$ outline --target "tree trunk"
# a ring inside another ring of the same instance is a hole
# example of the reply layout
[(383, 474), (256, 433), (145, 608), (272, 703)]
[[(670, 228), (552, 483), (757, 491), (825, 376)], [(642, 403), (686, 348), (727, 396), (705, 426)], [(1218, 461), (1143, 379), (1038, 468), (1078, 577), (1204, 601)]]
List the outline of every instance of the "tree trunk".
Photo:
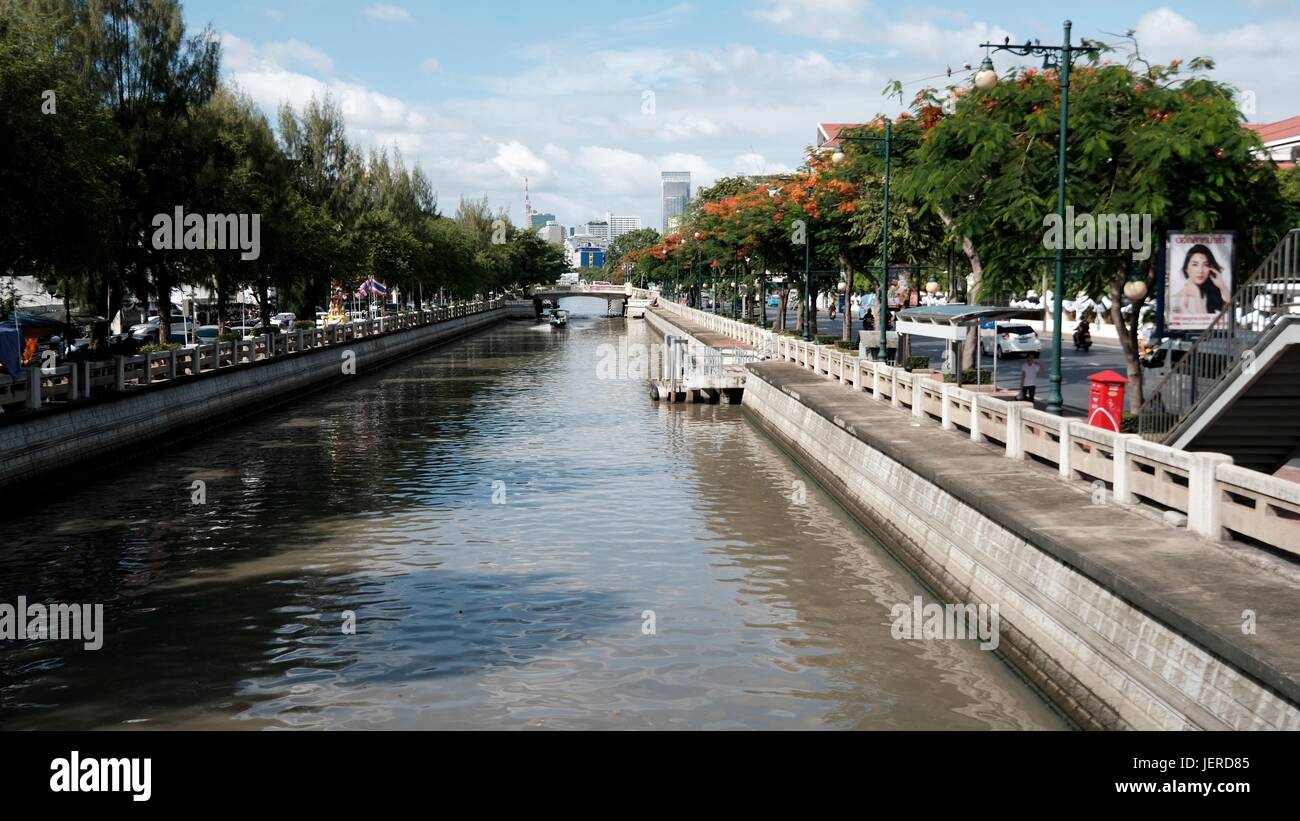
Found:
[[(970, 264), (972, 281), (968, 291), (967, 300), (968, 304), (975, 304), (982, 284), (982, 262), (972, 240), (965, 235), (962, 239), (962, 248)], [(975, 326), (967, 330), (965, 342), (962, 346), (962, 359), (961, 368), (965, 370), (974, 368), (976, 363), (976, 354), (979, 343), (979, 327)], [(937, 213), (946, 226), (952, 226), (952, 218), (941, 209)], [(996, 357), (996, 348), (993, 353)]]
[[(1130, 321), (1124, 321), (1122, 311), (1123, 289), (1128, 277), (1121, 272), (1116, 274), (1111, 284), (1111, 307), (1109, 312), (1111, 320), (1117, 331), (1125, 357), (1126, 372), (1129, 382), (1126, 388), (1126, 399), (1129, 411), (1135, 414), (1139, 411), (1143, 401), (1143, 371), (1138, 340), (1142, 309), (1148, 300), (1143, 300), (1142, 304), (1134, 304)], [(1148, 294), (1153, 294), (1156, 285), (1154, 273), (1148, 272), (1147, 283)]]
[(778, 297), (778, 308), (776, 316), (774, 320), (774, 328), (779, 331), (785, 330), (786, 326), (785, 318), (788, 305), (788, 295), (789, 291), (788, 284), (783, 284)]
[(844, 299), (842, 323), (842, 339), (847, 342), (852, 341), (853, 333), (852, 301), (854, 276), (853, 269), (849, 261), (845, 256), (841, 255), (840, 262), (846, 276), (846, 287), (844, 293)]
[(269, 288), (267, 279), (264, 277), (258, 277), (258, 296), (261, 320), (260, 325), (264, 328), (269, 327), (271, 318), (269, 300)]
[(155, 265), (154, 270), (154, 281), (159, 314), (159, 344), (164, 345), (169, 343), (171, 332), (171, 310), (170, 295), (172, 287), (172, 277), (164, 265)]

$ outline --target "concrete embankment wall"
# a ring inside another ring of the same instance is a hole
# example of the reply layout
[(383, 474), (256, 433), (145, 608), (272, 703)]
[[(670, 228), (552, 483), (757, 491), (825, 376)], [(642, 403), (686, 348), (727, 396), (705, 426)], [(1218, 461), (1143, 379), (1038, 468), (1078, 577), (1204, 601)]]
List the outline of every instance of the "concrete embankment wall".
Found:
[(182, 380), (128, 388), (130, 393), (60, 410), (52, 410), (0, 429), (0, 490), (9, 496), (38, 497), (49, 477), (68, 479), (84, 474), (125, 448), (135, 456), (148, 449), (174, 445), (181, 437), (227, 423), (298, 396), (305, 391), (353, 378), (343, 372), (344, 352), (354, 354), (356, 375), (419, 351), (445, 343), (506, 319), (511, 309), (501, 308), (408, 330), (404, 330), (208, 372)]
[[(1298, 701), (1268, 684), (1267, 665), (1242, 656), (1237, 664), (1213, 650), (1216, 637), (1191, 617), (1177, 630), (1136, 603), (1141, 597), (1119, 595), (1125, 584), (1104, 584), (1056, 556), (1015, 523), (1014, 511), (979, 503), (970, 483), (998, 483), (998, 475), (973, 480), (952, 463), (954, 487), (941, 468), (914, 469), (893, 442), (903, 436), (885, 425), (877, 430), (848, 429), (832, 409), (820, 408), (776, 378), (781, 365), (751, 367), (743, 402), (745, 413), (809, 471), (946, 603), (998, 605), (1001, 624), (999, 653), (1080, 726), (1099, 729), (1300, 729)], [(1152, 562), (1180, 561), (1179, 554), (1147, 545)], [(934, 448), (943, 444), (937, 431), (927, 439), (917, 436), (909, 446)], [(1205, 611), (1204, 621), (1237, 619), (1237, 615)], [(1244, 584), (1231, 578), (1203, 580), (1205, 584)], [(1061, 529), (1069, 528), (1068, 514), (1061, 510)], [(843, 402), (862, 402), (846, 392)]]

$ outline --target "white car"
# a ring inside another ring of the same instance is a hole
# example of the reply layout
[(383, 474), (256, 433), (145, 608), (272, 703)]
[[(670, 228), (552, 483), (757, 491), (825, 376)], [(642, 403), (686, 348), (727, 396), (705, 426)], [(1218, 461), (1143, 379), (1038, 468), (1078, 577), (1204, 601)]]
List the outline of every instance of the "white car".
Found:
[(288, 332), (293, 330), (296, 318), (293, 313), (283, 312), (285, 313), (279, 313), (273, 316), (270, 321), (271, 325), (276, 327), (283, 332)]
[(986, 355), (992, 355), (995, 349), (999, 358), (1011, 355), (1026, 355), (1030, 353), (1041, 353), (1042, 344), (1035, 330), (1029, 325), (1013, 322), (998, 322), (995, 328), (981, 328), (981, 351)]

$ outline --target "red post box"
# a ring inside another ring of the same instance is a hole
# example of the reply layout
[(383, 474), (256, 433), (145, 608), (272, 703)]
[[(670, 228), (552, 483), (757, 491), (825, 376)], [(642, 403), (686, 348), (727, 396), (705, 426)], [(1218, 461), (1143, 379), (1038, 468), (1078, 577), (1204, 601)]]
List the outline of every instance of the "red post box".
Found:
[(1114, 371), (1110, 370), (1088, 376), (1091, 383), (1088, 424), (1104, 429), (1119, 432), (1122, 426), (1126, 386), (1129, 380), (1124, 376)]

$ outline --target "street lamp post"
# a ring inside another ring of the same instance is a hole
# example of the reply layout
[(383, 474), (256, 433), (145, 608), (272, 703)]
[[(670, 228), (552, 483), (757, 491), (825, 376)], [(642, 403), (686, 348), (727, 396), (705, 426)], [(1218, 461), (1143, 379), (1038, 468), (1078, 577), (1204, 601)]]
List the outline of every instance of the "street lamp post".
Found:
[[(1074, 59), (1085, 54), (1095, 59), (1100, 46), (1083, 39), (1077, 49), (1071, 43), (1072, 21), (1066, 20), (1063, 26), (1063, 44), (1059, 46), (1045, 46), (1036, 41), (1018, 45), (1009, 44), (1009, 38), (1001, 45), (986, 43), (980, 47), (994, 51), (1005, 51), (1022, 56), (1044, 56), (1043, 68), (1057, 68), (1060, 78), (1061, 100), (1058, 169), (1057, 213), (1060, 224), (1065, 225), (1069, 90), (1070, 71)], [(1065, 244), (1059, 241), (1056, 248), (1053, 305), (1052, 363), (1050, 373), (1050, 388), (1046, 411), (1060, 415), (1063, 407), (1062, 384), (1062, 339)], [(990, 59), (987, 55), (975, 77), (975, 86), (982, 91), (988, 91), (995, 87), (999, 79)]]
[[(880, 288), (880, 314), (881, 318), (878, 357), (883, 362), (888, 358), (887, 336), (889, 307), (888, 302), (889, 250), (888, 244), (889, 230), (892, 136), (892, 121), (885, 118), (885, 134), (884, 138), (841, 136), (840, 141), (882, 143), (884, 162), (882, 256)], [(843, 161), (844, 155), (842, 151), (838, 151), (832, 157), (832, 161), (838, 163)]]
[(803, 299), (804, 307), (803, 338), (804, 342), (810, 342), (813, 338), (810, 330), (812, 322), (811, 290), (810, 286), (811, 274), (811, 259), (810, 255), (811, 241), (811, 233), (805, 230), (805, 259), (804, 294)]

